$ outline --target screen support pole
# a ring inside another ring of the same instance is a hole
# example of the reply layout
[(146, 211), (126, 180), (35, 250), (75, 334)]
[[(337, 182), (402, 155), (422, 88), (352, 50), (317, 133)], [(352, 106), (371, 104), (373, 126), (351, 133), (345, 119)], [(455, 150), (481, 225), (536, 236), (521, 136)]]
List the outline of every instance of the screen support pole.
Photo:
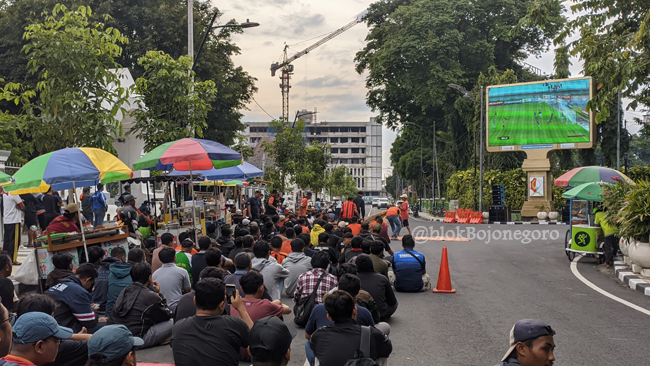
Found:
[[(527, 172), (527, 199), (522, 207), (521, 214), (524, 217), (536, 217), (538, 212), (542, 211), (547, 212), (553, 211), (552, 192), (553, 183), (552, 179), (550, 157), (552, 150), (529, 150), (522, 166), (523, 171)], [(542, 181), (540, 186), (540, 178)]]

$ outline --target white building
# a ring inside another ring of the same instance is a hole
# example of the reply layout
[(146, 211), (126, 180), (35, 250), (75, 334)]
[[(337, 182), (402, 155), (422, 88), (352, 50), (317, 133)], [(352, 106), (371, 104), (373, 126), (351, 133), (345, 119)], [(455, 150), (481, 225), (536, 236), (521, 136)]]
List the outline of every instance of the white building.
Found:
[[(309, 144), (314, 140), (331, 145), (332, 159), (329, 166), (330, 170), (338, 166), (344, 165), (357, 182), (357, 188), (365, 192), (366, 196), (379, 196), (382, 191), (382, 129), (380, 124), (376, 123), (374, 118), (370, 118), (368, 122), (317, 122), (314, 114), (307, 116), (307, 111), (303, 110), (301, 119), (305, 120), (306, 126), (305, 135)], [(245, 132), (250, 147), (254, 148), (263, 137), (272, 137), (275, 133), (269, 126), (269, 122), (245, 122), (246, 128)]]

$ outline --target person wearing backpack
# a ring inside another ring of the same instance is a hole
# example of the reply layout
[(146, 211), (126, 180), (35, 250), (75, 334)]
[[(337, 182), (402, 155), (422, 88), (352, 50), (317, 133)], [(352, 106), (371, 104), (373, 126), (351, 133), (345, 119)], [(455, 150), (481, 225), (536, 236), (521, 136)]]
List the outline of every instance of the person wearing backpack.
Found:
[(93, 226), (96, 227), (102, 226), (105, 218), (108, 207), (106, 201), (104, 193), (103, 194), (104, 187), (102, 183), (98, 183), (96, 191), (92, 195), (90, 199), (94, 215), (94, 221)]
[(392, 343), (386, 335), (376, 328), (357, 325), (354, 319), (357, 313), (354, 299), (348, 292), (337, 290), (327, 296), (324, 301), (328, 319), (334, 322), (334, 325), (320, 328), (313, 333), (309, 341), (316, 360), (316, 365), (325, 366), (367, 366), (378, 365), (381, 359), (387, 358), (392, 352)]

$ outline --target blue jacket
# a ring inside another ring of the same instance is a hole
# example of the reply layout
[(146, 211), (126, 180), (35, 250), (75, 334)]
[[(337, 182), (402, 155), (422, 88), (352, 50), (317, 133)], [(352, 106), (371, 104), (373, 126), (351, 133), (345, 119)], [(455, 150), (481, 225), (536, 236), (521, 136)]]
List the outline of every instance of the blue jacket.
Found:
[(114, 263), (109, 266), (110, 273), (108, 277), (108, 283), (107, 300), (105, 312), (107, 317), (110, 315), (114, 307), (116, 301), (121, 291), (133, 282), (130, 275), (131, 265), (121, 262), (117, 263)]
[(107, 209), (107, 205), (106, 200), (104, 193), (100, 191), (97, 191), (92, 194), (90, 201), (92, 205), (93, 210), (103, 209)]
[(98, 269), (98, 276), (95, 281), (94, 286), (93, 293), (92, 302), (99, 305), (99, 312), (104, 312), (105, 310), (107, 301), (108, 283), (110, 271), (109, 268), (111, 264), (116, 263), (122, 263), (119, 259), (112, 257), (107, 257), (102, 260), (99, 268)]
[(92, 294), (85, 289), (81, 284), (80, 280), (73, 274), (62, 279), (55, 285), (48, 289), (45, 293), (53, 298), (58, 303), (54, 313), (54, 317), (59, 325), (70, 328), (77, 334), (84, 327), (91, 329), (97, 325), (96, 317), (91, 305), (92, 299)]

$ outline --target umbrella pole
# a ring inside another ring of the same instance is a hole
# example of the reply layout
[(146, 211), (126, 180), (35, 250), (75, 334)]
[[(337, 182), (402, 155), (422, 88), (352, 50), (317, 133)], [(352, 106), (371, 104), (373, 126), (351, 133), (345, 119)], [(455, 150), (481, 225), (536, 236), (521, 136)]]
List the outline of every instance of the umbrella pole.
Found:
[(78, 206), (78, 212), (77, 210), (80, 227), (79, 227), (81, 231), (83, 244), (87, 263), (89, 263), (89, 259), (88, 254), (87, 245), (84, 228), (83, 225), (80, 212), (81, 204), (77, 199), (76, 192), (76, 185), (74, 181), (73, 182), (73, 197), (75, 202)]
[(192, 200), (192, 230), (194, 238), (194, 243), (197, 243), (196, 232), (196, 223), (195, 216), (196, 212), (194, 195), (193, 190), (192, 168), (192, 166), (191, 161), (189, 161), (190, 183), (190, 190), (189, 190)]

